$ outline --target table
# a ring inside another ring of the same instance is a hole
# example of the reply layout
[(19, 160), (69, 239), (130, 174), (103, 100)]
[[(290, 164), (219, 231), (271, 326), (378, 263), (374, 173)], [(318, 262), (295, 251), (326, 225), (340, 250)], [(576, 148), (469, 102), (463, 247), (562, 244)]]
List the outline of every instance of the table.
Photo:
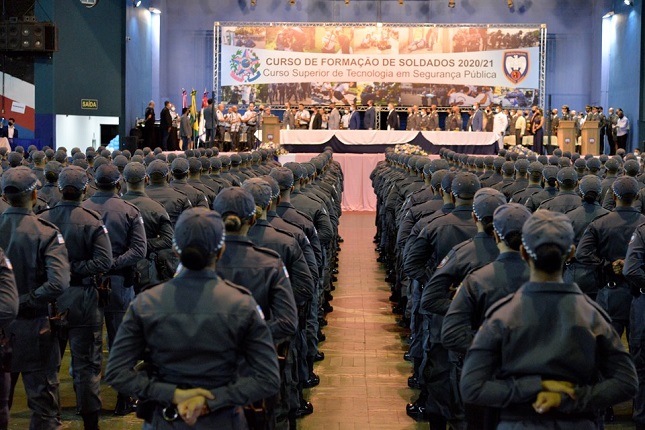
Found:
[(282, 129), (280, 137), (282, 144), (289, 152), (320, 153), (326, 145), (332, 147), (335, 153), (384, 153), (385, 149), (394, 145), (408, 143), (420, 146), (425, 151), (432, 154), (438, 154), (441, 148), (448, 148), (460, 153), (477, 154), (496, 154), (499, 136), (490, 132), (419, 131), (389, 130), (314, 130), (296, 129), (290, 130)]

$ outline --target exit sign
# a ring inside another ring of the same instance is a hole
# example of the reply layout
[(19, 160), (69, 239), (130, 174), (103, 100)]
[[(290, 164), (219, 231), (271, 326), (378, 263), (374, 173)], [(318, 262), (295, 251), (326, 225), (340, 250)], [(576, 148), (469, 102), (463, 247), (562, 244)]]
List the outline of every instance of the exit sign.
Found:
[(97, 110), (98, 108), (98, 100), (92, 99), (82, 99), (81, 102), (81, 109)]

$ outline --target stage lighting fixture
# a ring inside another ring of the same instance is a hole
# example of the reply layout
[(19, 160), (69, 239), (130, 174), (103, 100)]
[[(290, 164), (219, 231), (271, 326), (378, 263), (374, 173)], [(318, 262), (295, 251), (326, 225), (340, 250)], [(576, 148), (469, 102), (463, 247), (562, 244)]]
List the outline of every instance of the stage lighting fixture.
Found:
[(138, 8), (141, 5), (142, 1), (140, 0), (132, 0), (132, 4), (134, 8)]
[(404, 0), (399, 0), (399, 5), (403, 5), (404, 4)]
[(256, 0), (250, 0), (250, 5), (252, 6), (256, 6)]
[(448, 5), (450, 8), (454, 8), (455, 6), (455, 0), (449, 0)]
[(344, 4), (345, 2), (345, 5), (349, 5), (350, 1), (351, 0), (345, 0)]
[(513, 8), (514, 4), (513, 0), (508, 0), (508, 2), (507, 3), (509, 8)]
[(633, 0), (624, 0), (624, 4), (629, 6), (633, 6), (634, 3)]
[(153, 14), (161, 14), (161, 10), (155, 7), (149, 7), (149, 11)]
[(293, 5), (295, 5), (296, 1), (297, 0), (290, 0), (290, 4)]

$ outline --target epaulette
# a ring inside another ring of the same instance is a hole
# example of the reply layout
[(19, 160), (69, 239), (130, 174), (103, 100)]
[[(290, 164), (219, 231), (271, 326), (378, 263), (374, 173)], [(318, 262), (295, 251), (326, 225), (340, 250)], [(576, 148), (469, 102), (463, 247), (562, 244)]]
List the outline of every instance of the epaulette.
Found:
[(97, 220), (102, 221), (102, 218), (101, 214), (96, 211), (93, 210), (82, 206), (80, 206), (84, 211), (92, 216)]
[(56, 232), (59, 232), (59, 228), (53, 223), (49, 221), (43, 219), (39, 217), (36, 217), (37, 220), (44, 225), (48, 227), (52, 228), (56, 230)]
[(492, 304), (485, 314), (485, 317), (488, 318), (497, 310), (504, 305), (508, 303), (512, 300), (516, 293), (512, 293), (508, 295), (499, 300)]
[(313, 223), (313, 219), (310, 217), (305, 213), (297, 209), (296, 208), (296, 212), (305, 218), (309, 221)]
[(132, 203), (131, 203), (128, 201), (121, 199), (121, 201), (122, 201), (137, 211), (137, 212), (140, 216), (140, 211), (138, 207)]
[(220, 280), (230, 287), (246, 295), (252, 296), (251, 295), (253, 294), (248, 289), (244, 287), (222, 278), (220, 278)]
[(282, 234), (284, 234), (295, 239), (295, 235), (292, 233), (288, 231), (275, 226), (271, 225), (272, 228), (278, 232)]
[(266, 254), (272, 257), (280, 259), (281, 258), (279, 253), (270, 249), (252, 244), (253, 249)]

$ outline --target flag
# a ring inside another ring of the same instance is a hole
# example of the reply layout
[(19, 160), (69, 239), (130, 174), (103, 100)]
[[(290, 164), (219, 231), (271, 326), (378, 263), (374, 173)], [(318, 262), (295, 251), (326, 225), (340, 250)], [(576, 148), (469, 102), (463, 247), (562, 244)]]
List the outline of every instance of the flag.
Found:
[(188, 107), (187, 100), (187, 93), (185, 89), (186, 88), (182, 88), (182, 110)]
[(204, 108), (208, 106), (208, 93), (206, 87), (203, 94), (202, 103), (202, 108)]
[(193, 123), (193, 130), (198, 132), (199, 128), (199, 121), (198, 114), (196, 108), (196, 91), (194, 88), (191, 92), (191, 105), (190, 114), (191, 120)]

